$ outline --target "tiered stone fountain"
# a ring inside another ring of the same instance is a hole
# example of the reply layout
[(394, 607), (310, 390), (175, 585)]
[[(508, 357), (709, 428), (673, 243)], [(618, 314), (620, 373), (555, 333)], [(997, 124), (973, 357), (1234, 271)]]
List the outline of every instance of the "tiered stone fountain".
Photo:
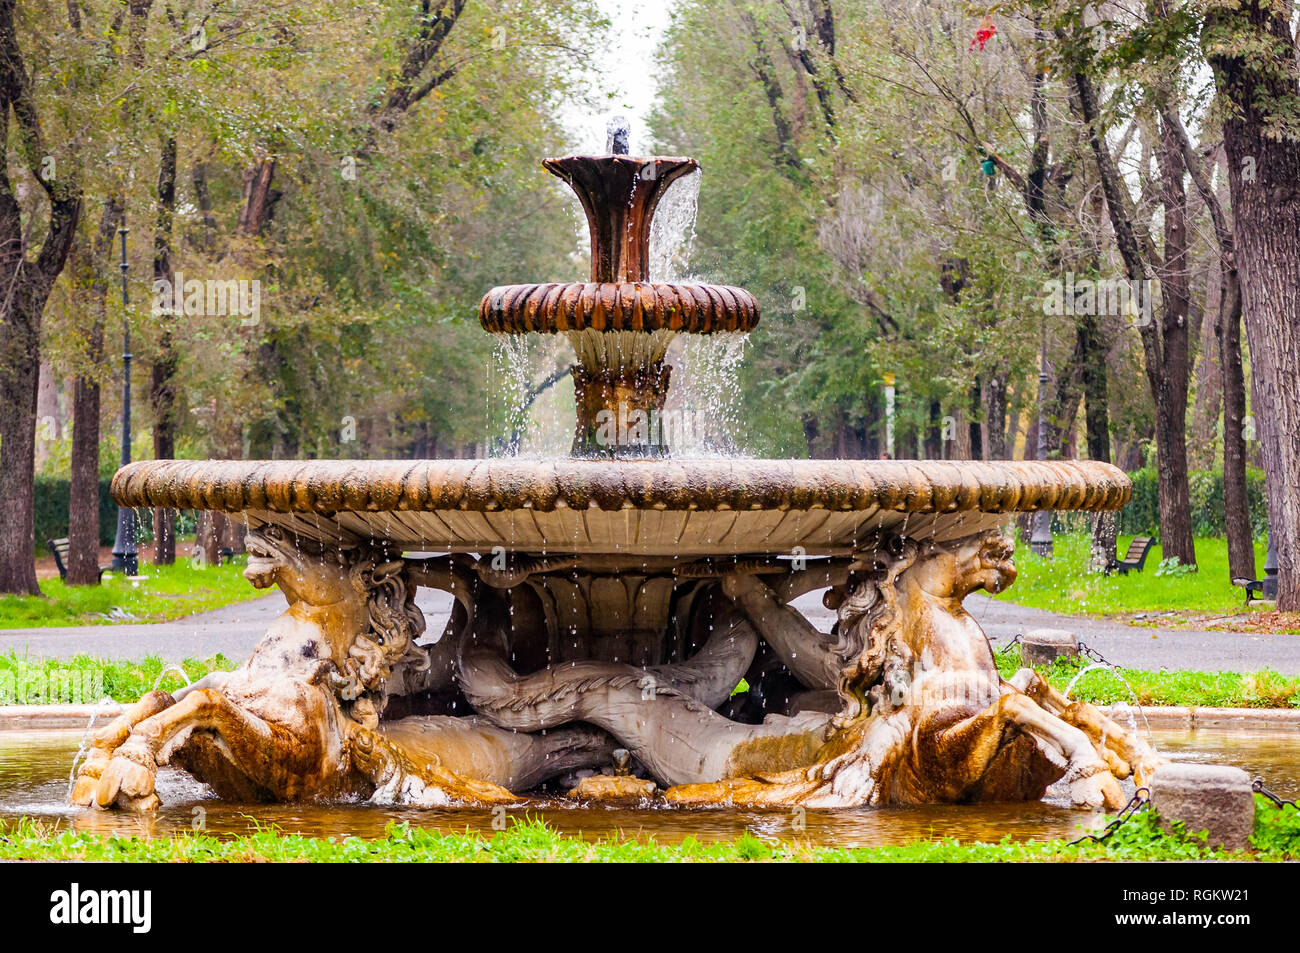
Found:
[[(517, 801), (533, 792), (571, 791), (582, 798), (651, 798), (670, 803), (825, 806), (1040, 798), (1051, 784), (1081, 806), (1121, 804), (1119, 779), (1145, 776), (1158, 760), (1142, 741), (1086, 704), (1070, 703), (1027, 670), (1009, 681), (999, 678), (987, 640), (961, 602), (976, 587), (998, 592), (1014, 579), (1011, 541), (1000, 532), (1019, 511), (1118, 509), (1132, 492), (1123, 472), (1101, 463), (679, 459), (654, 423), (671, 385), (664, 354), (673, 336), (752, 329), (759, 304), (740, 288), (649, 282), (649, 233), (656, 206), (669, 184), (696, 168), (692, 159), (603, 155), (549, 159), (543, 164), (577, 191), (592, 229), (591, 282), (497, 287), (483, 298), (479, 318), (489, 332), (565, 334), (574, 345), (577, 422), (572, 456), (544, 461), (151, 461), (125, 466), (113, 479), (112, 494), (122, 505), (215, 510), (235, 515), (250, 527), (248, 579), (257, 587), (279, 584), (291, 605), (245, 665), (173, 695), (152, 692), (99, 734), (73, 794), (79, 804), (151, 809), (157, 765), (174, 761), (230, 799), (283, 799), (348, 796), (422, 805)], [(456, 608), (439, 639), (428, 643), (413, 593), (423, 585), (453, 594)], [(838, 620), (831, 633), (819, 632), (789, 603), (822, 587)]]

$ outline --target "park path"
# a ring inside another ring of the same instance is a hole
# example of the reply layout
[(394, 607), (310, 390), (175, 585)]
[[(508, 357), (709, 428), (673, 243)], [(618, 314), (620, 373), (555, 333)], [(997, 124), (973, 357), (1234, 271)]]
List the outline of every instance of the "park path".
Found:
[[(1277, 635), (1137, 627), (1114, 621), (1072, 617), (1020, 606), (976, 592), (965, 600), (965, 606), (997, 646), (1032, 628), (1057, 628), (1069, 630), (1112, 662), (1123, 667), (1151, 670), (1180, 668), (1207, 671), (1257, 671), (1267, 667), (1292, 676), (1300, 673), (1300, 635)], [(237, 661), (246, 658), (271, 623), (287, 606), (279, 591), (261, 598), (162, 623), (0, 630), (0, 654), (11, 650), (34, 657), (65, 658), (82, 652), (107, 659), (135, 661), (151, 653), (171, 662), (221, 653)], [(427, 618), (426, 637), (440, 634), (451, 611), (452, 597), (438, 590), (421, 589), (416, 601)], [(821, 605), (821, 592), (811, 592), (793, 602), (818, 628), (828, 632), (835, 615)]]

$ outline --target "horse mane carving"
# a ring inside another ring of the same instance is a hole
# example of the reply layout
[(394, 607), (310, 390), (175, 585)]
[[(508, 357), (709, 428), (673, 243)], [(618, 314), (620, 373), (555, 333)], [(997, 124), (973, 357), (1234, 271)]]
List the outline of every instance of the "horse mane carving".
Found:
[(917, 561), (921, 549), (913, 539), (895, 536), (884, 541), (877, 551), (875, 565), (869, 573), (854, 573), (843, 593), (836, 593), (838, 618), (834, 632), (838, 638), (833, 651), (846, 663), (841, 671), (838, 689), (843, 705), (835, 721), (835, 727), (843, 727), (860, 717), (900, 705), (905, 690), (913, 655), (902, 637), (904, 618), (898, 603), (897, 579)]
[(347, 667), (361, 689), (371, 692), (381, 691), (396, 665), (406, 662), (420, 672), (429, 666), (428, 656), (414, 641), (425, 631), (425, 619), (414, 600), (416, 588), (407, 577), (406, 565), (402, 559), (390, 559), (381, 547), (365, 546), (350, 553), (349, 579), (358, 596), (365, 599), (368, 619), (367, 632), (357, 636), (349, 649)]

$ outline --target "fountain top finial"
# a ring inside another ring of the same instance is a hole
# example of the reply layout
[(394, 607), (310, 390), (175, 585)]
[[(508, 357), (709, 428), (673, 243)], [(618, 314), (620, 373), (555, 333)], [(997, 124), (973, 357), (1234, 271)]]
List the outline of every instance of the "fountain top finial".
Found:
[(623, 116), (617, 115), (610, 118), (606, 127), (606, 153), (613, 155), (628, 155), (630, 151), (630, 122)]

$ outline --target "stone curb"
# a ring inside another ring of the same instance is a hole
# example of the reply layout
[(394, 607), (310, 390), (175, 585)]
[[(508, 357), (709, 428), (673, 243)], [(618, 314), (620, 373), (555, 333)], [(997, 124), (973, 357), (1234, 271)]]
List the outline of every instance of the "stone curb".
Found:
[[(1300, 709), (1200, 707), (1168, 706), (1164, 707), (1143, 707), (1141, 711), (1149, 725), (1154, 728), (1209, 728), (1300, 729)], [(1102, 706), (1102, 710), (1109, 715), (1114, 715), (1114, 706)]]
[[(1142, 708), (1147, 723), (1156, 728), (1213, 728), (1300, 729), (1300, 709), (1263, 709), (1167, 706)], [(86, 727), (94, 715), (98, 725), (121, 713), (123, 705), (8, 705), (0, 707), (0, 730), (38, 730)], [(1113, 715), (1113, 706), (1103, 706), (1102, 711)]]
[(101, 725), (121, 713), (124, 707), (120, 704), (106, 705), (67, 704), (63, 705), (0, 705), (0, 730), (40, 730), (70, 728), (87, 728), (93, 715), (96, 725)]

